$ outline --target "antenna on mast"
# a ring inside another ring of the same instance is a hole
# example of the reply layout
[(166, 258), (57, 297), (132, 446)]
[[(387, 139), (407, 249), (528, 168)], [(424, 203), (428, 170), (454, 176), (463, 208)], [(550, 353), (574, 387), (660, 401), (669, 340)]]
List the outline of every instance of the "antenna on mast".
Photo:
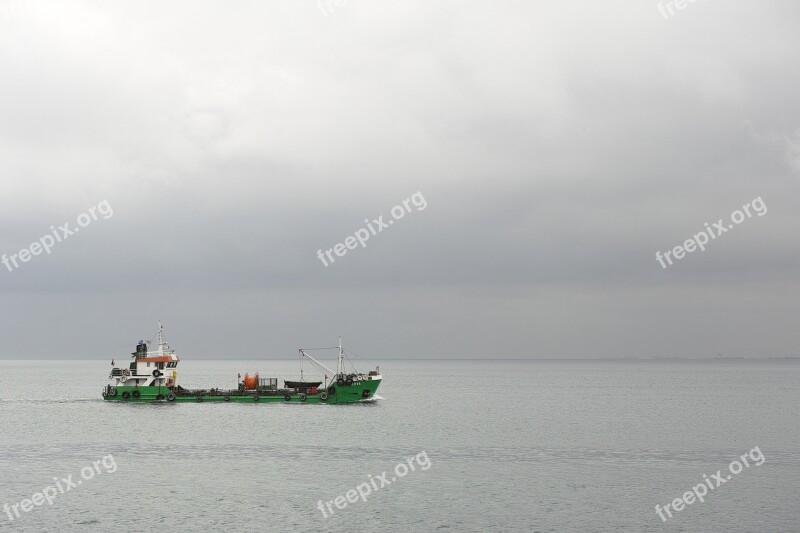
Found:
[(158, 324), (158, 329), (155, 341), (158, 345), (158, 349), (154, 352), (161, 356), (174, 353), (174, 352), (170, 347), (164, 335), (162, 322), (159, 319)]

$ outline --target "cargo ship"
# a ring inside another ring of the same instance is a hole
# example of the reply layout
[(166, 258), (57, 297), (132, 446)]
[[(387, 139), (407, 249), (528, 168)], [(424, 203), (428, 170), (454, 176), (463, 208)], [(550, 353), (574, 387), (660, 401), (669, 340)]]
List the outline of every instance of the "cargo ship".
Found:
[[(282, 388), (278, 386), (278, 377), (260, 377), (259, 373), (239, 375), (237, 389), (188, 389), (179, 385), (177, 368), (181, 359), (166, 341), (160, 321), (155, 338), (152, 342), (139, 341), (130, 363), (121, 369), (112, 359), (112, 368), (107, 386), (101, 391), (105, 401), (140, 402), (218, 402), (336, 404), (347, 404), (372, 400), (382, 380), (379, 367), (365, 374), (356, 372), (346, 373), (344, 359), (345, 353), (339, 340), (336, 372), (308, 354), (308, 350), (300, 349), (301, 367), (299, 380), (285, 380)], [(308, 381), (304, 379), (303, 362), (306, 358), (324, 374), (323, 381)], [(157, 344), (157, 349), (150, 350), (151, 344)]]

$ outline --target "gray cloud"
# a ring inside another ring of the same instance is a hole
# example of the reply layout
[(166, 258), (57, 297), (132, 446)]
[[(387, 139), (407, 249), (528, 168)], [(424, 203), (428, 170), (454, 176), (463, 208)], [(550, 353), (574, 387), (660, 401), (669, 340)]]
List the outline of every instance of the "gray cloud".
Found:
[[(188, 357), (287, 357), (301, 345), (329, 344), (341, 333), (357, 352), (383, 357), (535, 357), (682, 354), (763, 355), (796, 351), (798, 188), (800, 165), (796, 3), (694, 3), (665, 21), (656, 3), (490, 3), (466, 2), (369, 4), (352, 0), (324, 15), (315, 3), (218, 3), (44, 2), (4, 1), (0, 15), (0, 253), (12, 254), (104, 199), (114, 207), (114, 217), (95, 222), (45, 256), (37, 256), (12, 273), (0, 266), (2, 357), (113, 356), (165, 320), (172, 342)], [(769, 214), (748, 220), (709, 246), (663, 271), (654, 258), (760, 195)], [(325, 268), (316, 257), (317, 250), (330, 248), (418, 190), (430, 203)]]

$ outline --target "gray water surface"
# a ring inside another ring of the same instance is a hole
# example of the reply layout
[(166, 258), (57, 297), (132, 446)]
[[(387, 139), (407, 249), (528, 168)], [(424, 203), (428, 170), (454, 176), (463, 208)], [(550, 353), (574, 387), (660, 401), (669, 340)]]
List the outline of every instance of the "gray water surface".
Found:
[[(4, 511), (0, 516), (0, 531), (471, 531), (800, 531), (800, 431), (798, 424), (800, 360), (669, 360), (579, 361), (382, 361), (383, 380), (377, 401), (349, 406), (214, 404), (129, 405), (102, 401), (100, 396), (110, 365), (99, 361), (0, 361), (0, 504), (14, 505), (71, 474), (81, 484), (11, 521)], [(297, 361), (183, 361), (179, 370), (184, 387), (235, 386), (237, 373), (260, 371), (262, 376), (296, 376)], [(721, 469), (726, 474), (729, 463), (758, 445), (766, 461), (752, 465), (664, 523), (655, 512), (655, 504), (665, 505)], [(351, 503), (345, 493), (384, 474), (389, 484)], [(81, 479), (81, 470), (110, 455), (115, 469), (99, 464), (91, 479)], [(319, 502), (333, 502), (333, 516), (318, 509)], [(400, 463), (415, 465), (402, 476), (394, 468)]]

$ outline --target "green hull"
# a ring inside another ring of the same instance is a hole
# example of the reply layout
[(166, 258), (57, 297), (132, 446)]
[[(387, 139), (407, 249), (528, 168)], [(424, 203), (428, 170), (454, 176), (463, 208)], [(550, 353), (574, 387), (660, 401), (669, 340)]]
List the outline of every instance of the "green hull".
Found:
[[(189, 390), (173, 390), (167, 387), (142, 386), (138, 387), (130, 386), (107, 387), (103, 391), (103, 396), (106, 401), (135, 402), (191, 402), (195, 403), (214, 402), (265, 403), (346, 404), (373, 399), (381, 380), (356, 381), (351, 385), (332, 385), (327, 389), (321, 389), (315, 394), (302, 394), (291, 390), (268, 391), (255, 391)], [(323, 397), (323, 392), (327, 393), (327, 398)]]

